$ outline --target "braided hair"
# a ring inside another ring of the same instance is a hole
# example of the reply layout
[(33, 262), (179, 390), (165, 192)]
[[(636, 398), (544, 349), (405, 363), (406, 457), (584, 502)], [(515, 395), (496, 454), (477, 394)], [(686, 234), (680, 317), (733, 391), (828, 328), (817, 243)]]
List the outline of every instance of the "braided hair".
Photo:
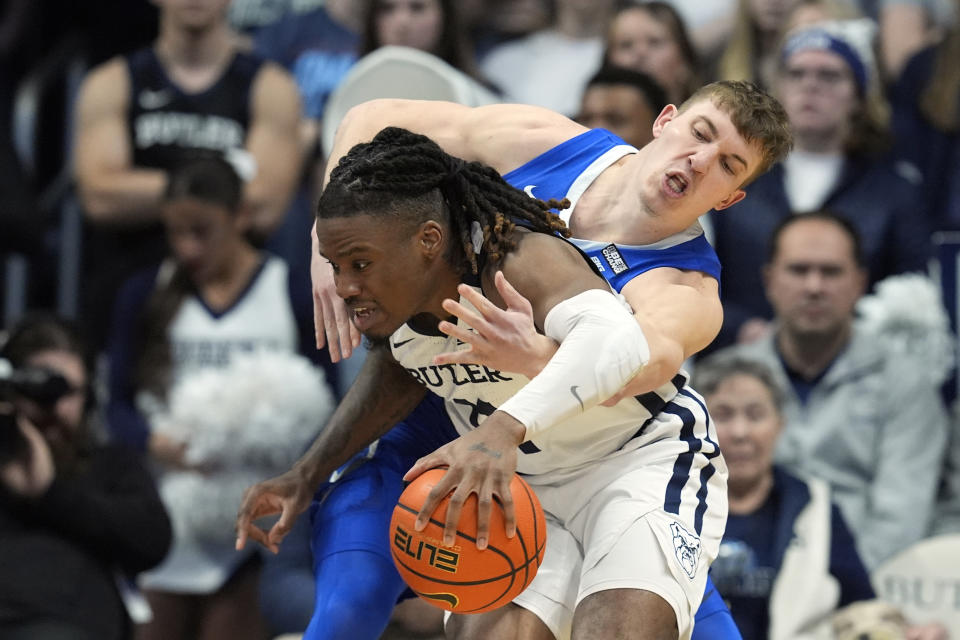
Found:
[(493, 168), (478, 162), (467, 162), (446, 153), (429, 138), (401, 128), (387, 127), (377, 134), (371, 142), (355, 145), (331, 172), (329, 183), (318, 201), (317, 218), (322, 219), (362, 215), (391, 216), (417, 226), (428, 220), (447, 221), (459, 242), (451, 245), (459, 247), (458, 256), (450, 256), (451, 263), (465, 272), (478, 273), (477, 255), (482, 252), (492, 261), (499, 261), (516, 246), (510, 235), (517, 223), (534, 231), (569, 236), (566, 225), (551, 209), (562, 209), (570, 206), (567, 200), (538, 201), (508, 184)]

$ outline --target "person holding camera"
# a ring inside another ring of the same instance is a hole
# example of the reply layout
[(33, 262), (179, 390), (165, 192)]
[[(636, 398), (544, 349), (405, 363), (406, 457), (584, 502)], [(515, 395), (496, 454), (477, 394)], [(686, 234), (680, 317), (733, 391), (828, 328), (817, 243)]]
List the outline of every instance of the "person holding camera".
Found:
[(0, 568), (0, 637), (9, 640), (120, 640), (129, 638), (132, 628), (122, 592), (128, 578), (161, 562), (171, 542), (171, 525), (148, 471), (134, 455), (122, 448), (96, 445), (89, 430), (87, 370), (82, 347), (72, 327), (55, 316), (29, 316), (10, 330), (0, 349)]

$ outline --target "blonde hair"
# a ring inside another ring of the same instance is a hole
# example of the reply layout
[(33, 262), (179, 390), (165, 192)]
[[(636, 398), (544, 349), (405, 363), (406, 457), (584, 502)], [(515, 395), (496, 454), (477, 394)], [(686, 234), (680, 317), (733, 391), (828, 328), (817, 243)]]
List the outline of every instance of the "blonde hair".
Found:
[(787, 114), (780, 103), (771, 95), (755, 84), (744, 81), (729, 81), (725, 80), (708, 84), (698, 90), (678, 108), (680, 113), (684, 112), (694, 104), (708, 99), (719, 109), (723, 111), (729, 116), (737, 131), (748, 143), (756, 146), (761, 152), (761, 161), (758, 167), (742, 184), (747, 184), (766, 171), (774, 164), (782, 160), (789, 152), (793, 144), (793, 139)]

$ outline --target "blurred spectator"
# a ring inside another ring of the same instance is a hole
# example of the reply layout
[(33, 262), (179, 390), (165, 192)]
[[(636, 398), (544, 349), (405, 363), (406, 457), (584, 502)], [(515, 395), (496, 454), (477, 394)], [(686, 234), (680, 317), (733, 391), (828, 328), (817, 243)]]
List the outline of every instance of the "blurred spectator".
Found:
[(777, 460), (793, 471), (826, 481), (853, 532), (861, 556), (869, 569), (928, 534), (947, 431), (947, 416), (935, 382), (931, 380), (929, 359), (896, 348), (897, 344), (884, 335), (854, 323), (854, 309), (868, 282), (859, 237), (850, 221), (826, 212), (786, 217), (772, 234), (770, 256), (764, 268), (765, 293), (775, 309), (774, 331), (756, 343), (735, 347), (735, 353), (767, 364), (786, 393), (784, 407), (785, 427), (777, 446)]
[(74, 143), (74, 171), (81, 200), (91, 226), (90, 245), (85, 249), (88, 290), (84, 291), (83, 320), (94, 340), (93, 348), (101, 349), (113, 295), (123, 278), (137, 269), (159, 261), (165, 250), (159, 219), (159, 206), (170, 168), (191, 149), (244, 150), (253, 159), (243, 197), (252, 214), (250, 233), (264, 239), (279, 225), (299, 174), (301, 154), (297, 135), (300, 113), (295, 85), (283, 69), (238, 51), (236, 36), (225, 22), (229, 0), (157, 0), (161, 12), (159, 36), (153, 46), (111, 60), (94, 69), (85, 80), (77, 104), (77, 134)]
[(636, 148), (644, 147), (652, 138), (653, 122), (667, 104), (666, 94), (660, 86), (646, 74), (632, 70), (609, 66), (604, 66), (588, 82), (582, 97), (577, 121), (590, 128), (605, 128)]
[(607, 36), (604, 58), (606, 63), (646, 73), (661, 85), (667, 93), (668, 102), (680, 106), (702, 83), (700, 63), (682, 19), (675, 9), (667, 3), (654, 1), (640, 4), (625, 4), (618, 10), (611, 21)]
[(909, 626), (897, 607), (878, 600), (845, 520), (831, 499), (829, 486), (820, 479), (797, 477), (773, 462), (773, 451), (783, 427), (783, 391), (765, 364), (732, 356), (717, 355), (698, 365), (695, 385), (703, 394), (717, 430), (718, 442), (728, 463), (730, 514), (718, 557), (711, 567), (711, 578), (729, 606), (744, 640), (787, 640), (821, 637), (849, 640), (868, 638), (901, 638), (905, 640), (947, 640), (946, 630), (939, 624)]
[(709, 3), (704, 3), (700, 0), (665, 0), (677, 10), (686, 25), (699, 56), (703, 59), (711, 59), (722, 46), (727, 42), (734, 23), (737, 11), (737, 0), (715, 0)]
[(466, 25), (470, 33), (478, 59), (482, 59), (494, 47), (505, 42), (525, 36), (548, 26), (551, 22), (553, 5), (552, 0), (473, 0), (474, 7)]
[[(45, 54), (63, 37), (62, 23), (51, 24), (40, 19), (45, 8), (38, 0), (8, 0), (0, 4), (0, 124), (0, 191), (3, 195), (0, 205), (0, 281), (5, 281), (6, 253), (17, 253), (27, 258), (30, 271), (30, 292), (25, 303), (52, 306), (49, 265), (56, 262), (45, 251), (45, 236), (51, 223), (39, 203), (39, 192), (49, 179), (42, 160), (33, 167), (25, 166), (15, 143), (14, 107), (18, 91)], [(30, 141), (34, 149), (52, 147), (52, 157), (62, 158), (62, 140), (50, 135), (51, 144), (44, 145), (40, 140)], [(43, 159), (47, 158), (45, 153), (37, 153)]]
[(750, 80), (770, 90), (781, 52), (780, 47), (784, 24), (793, 9), (798, 5), (800, 0), (740, 0), (735, 24), (727, 44), (717, 60), (717, 67), (712, 75), (718, 79), (735, 80)]
[(778, 74), (777, 94), (787, 112), (794, 133), (795, 149), (785, 160), (745, 188), (749, 196), (722, 214), (711, 213), (715, 236), (715, 245), (724, 270), (723, 292), (724, 324), (715, 346), (750, 340), (763, 333), (772, 309), (762, 296), (761, 267), (774, 226), (794, 213), (828, 208), (848, 218), (856, 227), (862, 239), (866, 268), (871, 284), (892, 274), (924, 269), (931, 252), (930, 223), (913, 174), (902, 171), (887, 154), (889, 134), (885, 118), (887, 106), (881, 95), (871, 52), (869, 22), (831, 22), (795, 31), (787, 41)]
[(614, 0), (557, 0), (553, 25), (494, 48), (481, 62), (481, 68), (485, 76), (503, 92), (506, 101), (543, 106), (570, 116), (576, 115), (578, 100), (589, 77), (601, 66), (604, 36), (613, 11)]
[(935, 535), (955, 533), (960, 533), (960, 421), (954, 411), (948, 447), (940, 480), (938, 497), (931, 532)]
[(483, 80), (476, 66), (472, 47), (461, 24), (455, 0), (372, 0), (367, 16), (361, 49), (361, 57), (383, 46), (401, 46), (413, 48), (433, 54), (451, 66), (479, 81)]
[[(941, 42), (918, 53), (907, 64), (905, 70), (890, 89), (893, 112), (892, 124), (895, 138), (896, 154), (919, 168), (923, 176), (923, 195), (930, 208), (936, 230), (960, 230), (960, 159), (960, 46), (960, 16), (957, 20)], [(954, 2), (960, 15), (960, 0)]]
[(785, 35), (800, 27), (808, 27), (820, 22), (843, 20), (853, 20), (865, 17), (855, 4), (847, 0), (800, 0), (789, 13), (783, 25), (781, 34)]
[(899, 78), (908, 60), (918, 52), (935, 44), (943, 37), (945, 31), (953, 27), (960, 18), (960, 10), (952, 0), (877, 0), (881, 62), (881, 68), (887, 80), (893, 81)]
[(241, 180), (225, 159), (200, 156), (172, 169), (161, 211), (173, 257), (161, 266), (131, 277), (119, 295), (111, 337), (109, 427), (117, 440), (147, 453), (157, 466), (160, 491), (174, 524), (174, 547), (161, 566), (140, 578), (155, 614), (152, 622), (139, 630), (138, 638), (163, 640), (264, 638), (267, 632), (257, 604), (260, 563), (253, 549), (238, 553), (234, 548), (233, 520), (244, 487), (289, 466), (316, 434), (333, 404), (322, 374), (305, 357), (320, 359), (313, 340), (309, 282), (292, 278), (283, 261), (256, 249), (244, 236), (250, 216), (241, 204)]
[(322, 6), (302, 14), (292, 14), (259, 32), (255, 39), (255, 52), (282, 65), (292, 73), (303, 100), (303, 113), (309, 125), (304, 133), (307, 147), (315, 151), (326, 101), (358, 57), (366, 3), (354, 0), (326, 0)]
[(89, 381), (82, 348), (73, 328), (55, 316), (27, 316), (11, 330), (0, 354), (16, 370), (33, 369), (46, 384), (20, 390), (20, 395), (3, 394), (7, 402), (0, 411), (3, 446), (0, 457), (0, 560), (4, 575), (0, 585), (0, 637), (9, 640), (118, 640), (130, 638), (131, 625), (118, 584), (159, 563), (170, 545), (171, 525), (148, 472), (130, 451), (94, 444), (88, 419)]
[(728, 488), (729, 510), (727, 526), (717, 559), (711, 567), (711, 578), (728, 605), (744, 640), (793, 639), (829, 626), (831, 616), (839, 608), (854, 602), (873, 599), (875, 594), (846, 522), (831, 500), (830, 489), (823, 480), (798, 478), (773, 462), (774, 449), (783, 427), (783, 393), (768, 367), (759, 362), (719, 354), (697, 364), (695, 386), (704, 395), (729, 472)]
[(228, 18), (230, 26), (239, 33), (249, 38), (255, 36), (259, 31), (276, 23), (288, 16), (298, 16), (323, 6), (326, 2), (322, 0), (231, 0)]

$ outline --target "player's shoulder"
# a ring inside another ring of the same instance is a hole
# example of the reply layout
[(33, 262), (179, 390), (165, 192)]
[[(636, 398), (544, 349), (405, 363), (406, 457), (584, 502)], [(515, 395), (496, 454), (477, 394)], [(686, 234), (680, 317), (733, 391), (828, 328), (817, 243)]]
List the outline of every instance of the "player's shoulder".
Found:
[(488, 266), (487, 270), (490, 276), (497, 270), (502, 270), (508, 279), (526, 274), (542, 273), (546, 271), (557, 271), (571, 265), (581, 266), (585, 259), (582, 253), (571, 243), (559, 235), (518, 227), (509, 235), (514, 244), (514, 249), (506, 253), (502, 260)]

